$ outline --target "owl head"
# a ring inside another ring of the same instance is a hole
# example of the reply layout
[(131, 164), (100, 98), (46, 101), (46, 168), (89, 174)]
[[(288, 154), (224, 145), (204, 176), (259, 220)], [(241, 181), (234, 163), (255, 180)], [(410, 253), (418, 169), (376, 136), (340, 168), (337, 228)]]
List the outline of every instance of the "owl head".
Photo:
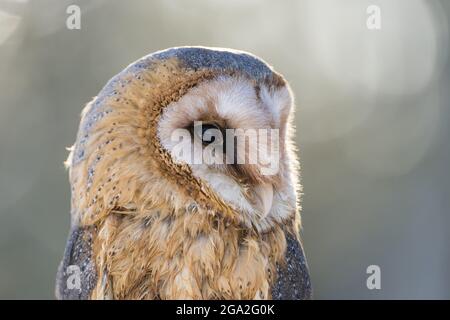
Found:
[(97, 96), (84, 109), (77, 139), (67, 163), (70, 168), (72, 191), (72, 216), (77, 222), (93, 223), (112, 210), (127, 212), (153, 210), (159, 206), (173, 207), (174, 212), (202, 211), (243, 227), (263, 232), (278, 224), (296, 220), (298, 167), (289, 138), (293, 100), (290, 88), (284, 78), (264, 62), (251, 54), (234, 50), (199, 47), (178, 47), (154, 53), (136, 61), (110, 80)]

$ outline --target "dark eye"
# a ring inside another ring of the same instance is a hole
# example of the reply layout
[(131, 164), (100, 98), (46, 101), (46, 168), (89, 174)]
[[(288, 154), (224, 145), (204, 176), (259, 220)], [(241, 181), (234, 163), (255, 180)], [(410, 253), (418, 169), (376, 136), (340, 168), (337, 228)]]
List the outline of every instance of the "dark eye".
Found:
[(202, 123), (196, 124), (193, 127), (193, 132), (197, 137), (197, 138), (201, 140), (204, 145), (207, 145), (213, 142), (215, 142), (218, 137), (218, 135), (222, 135), (222, 128), (214, 123), (206, 123), (200, 122)]

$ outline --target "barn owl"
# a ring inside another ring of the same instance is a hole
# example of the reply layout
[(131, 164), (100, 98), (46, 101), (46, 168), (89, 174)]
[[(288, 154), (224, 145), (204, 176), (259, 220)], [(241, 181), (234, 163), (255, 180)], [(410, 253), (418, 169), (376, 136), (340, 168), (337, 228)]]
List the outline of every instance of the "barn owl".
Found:
[[(84, 108), (76, 141), (67, 160), (71, 189), (71, 227), (64, 255), (58, 270), (56, 292), (58, 299), (307, 299), (311, 297), (311, 287), (308, 269), (300, 238), (299, 169), (290, 138), (293, 98), (287, 81), (262, 60), (248, 53), (230, 49), (195, 47), (178, 47), (152, 53), (133, 63), (111, 79), (95, 98)], [(232, 149), (231, 161), (190, 161), (188, 149), (194, 157), (212, 144), (221, 144), (224, 153), (217, 158), (228, 156), (228, 135), (205, 139), (208, 129), (221, 133), (230, 129), (266, 129), (277, 133), (277, 140), (261, 139), (256, 148), (250, 148), (245, 143)], [(268, 163), (244, 161), (261, 150), (270, 155), (277, 154), (275, 170), (267, 171)], [(183, 128), (191, 135), (181, 143), (172, 134)], [(187, 147), (185, 154), (176, 150), (180, 145)]]

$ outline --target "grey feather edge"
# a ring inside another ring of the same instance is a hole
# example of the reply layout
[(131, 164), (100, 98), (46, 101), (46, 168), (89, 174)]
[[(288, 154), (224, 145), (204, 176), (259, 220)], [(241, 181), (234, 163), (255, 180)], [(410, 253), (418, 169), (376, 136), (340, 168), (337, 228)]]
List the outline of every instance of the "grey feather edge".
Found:
[[(94, 227), (74, 227), (70, 230), (63, 258), (59, 266), (56, 279), (56, 298), (60, 300), (88, 300), (96, 284), (97, 280), (96, 269), (94, 261), (92, 257), (92, 243), (95, 231)], [(80, 277), (79, 287), (69, 288), (68, 282), (72, 280), (70, 276), (76, 276), (75, 271)], [(71, 270), (72, 265), (77, 271)]]

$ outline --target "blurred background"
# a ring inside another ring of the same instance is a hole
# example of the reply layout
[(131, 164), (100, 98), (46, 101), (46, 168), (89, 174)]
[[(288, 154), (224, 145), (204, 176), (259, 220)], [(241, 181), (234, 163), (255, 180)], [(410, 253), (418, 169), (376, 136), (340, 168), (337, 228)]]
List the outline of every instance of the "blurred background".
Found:
[[(0, 299), (53, 299), (56, 268), (62, 256), (69, 227), (70, 190), (63, 162), (67, 156), (66, 148), (74, 142), (82, 108), (114, 74), (143, 55), (172, 46), (193, 45), (228, 47), (249, 51), (268, 61), (289, 80), (296, 97), (296, 139), (300, 149), (304, 190), (303, 205), (303, 236), (316, 299), (382, 299), (450, 298), (450, 143), (450, 95), (449, 34), (450, 2), (435, 0), (341, 0), (309, 0), (287, 1), (253, 0), (210, 1), (190, 0), (130, 1), (0, 0)], [(366, 286), (366, 267), (373, 264), (381, 267), (381, 290), (368, 290)], [(66, 27), (67, 7), (70, 3), (81, 7), (81, 30), (70, 30)], [(369, 4), (381, 7), (381, 30), (369, 30), (366, 25)]]

